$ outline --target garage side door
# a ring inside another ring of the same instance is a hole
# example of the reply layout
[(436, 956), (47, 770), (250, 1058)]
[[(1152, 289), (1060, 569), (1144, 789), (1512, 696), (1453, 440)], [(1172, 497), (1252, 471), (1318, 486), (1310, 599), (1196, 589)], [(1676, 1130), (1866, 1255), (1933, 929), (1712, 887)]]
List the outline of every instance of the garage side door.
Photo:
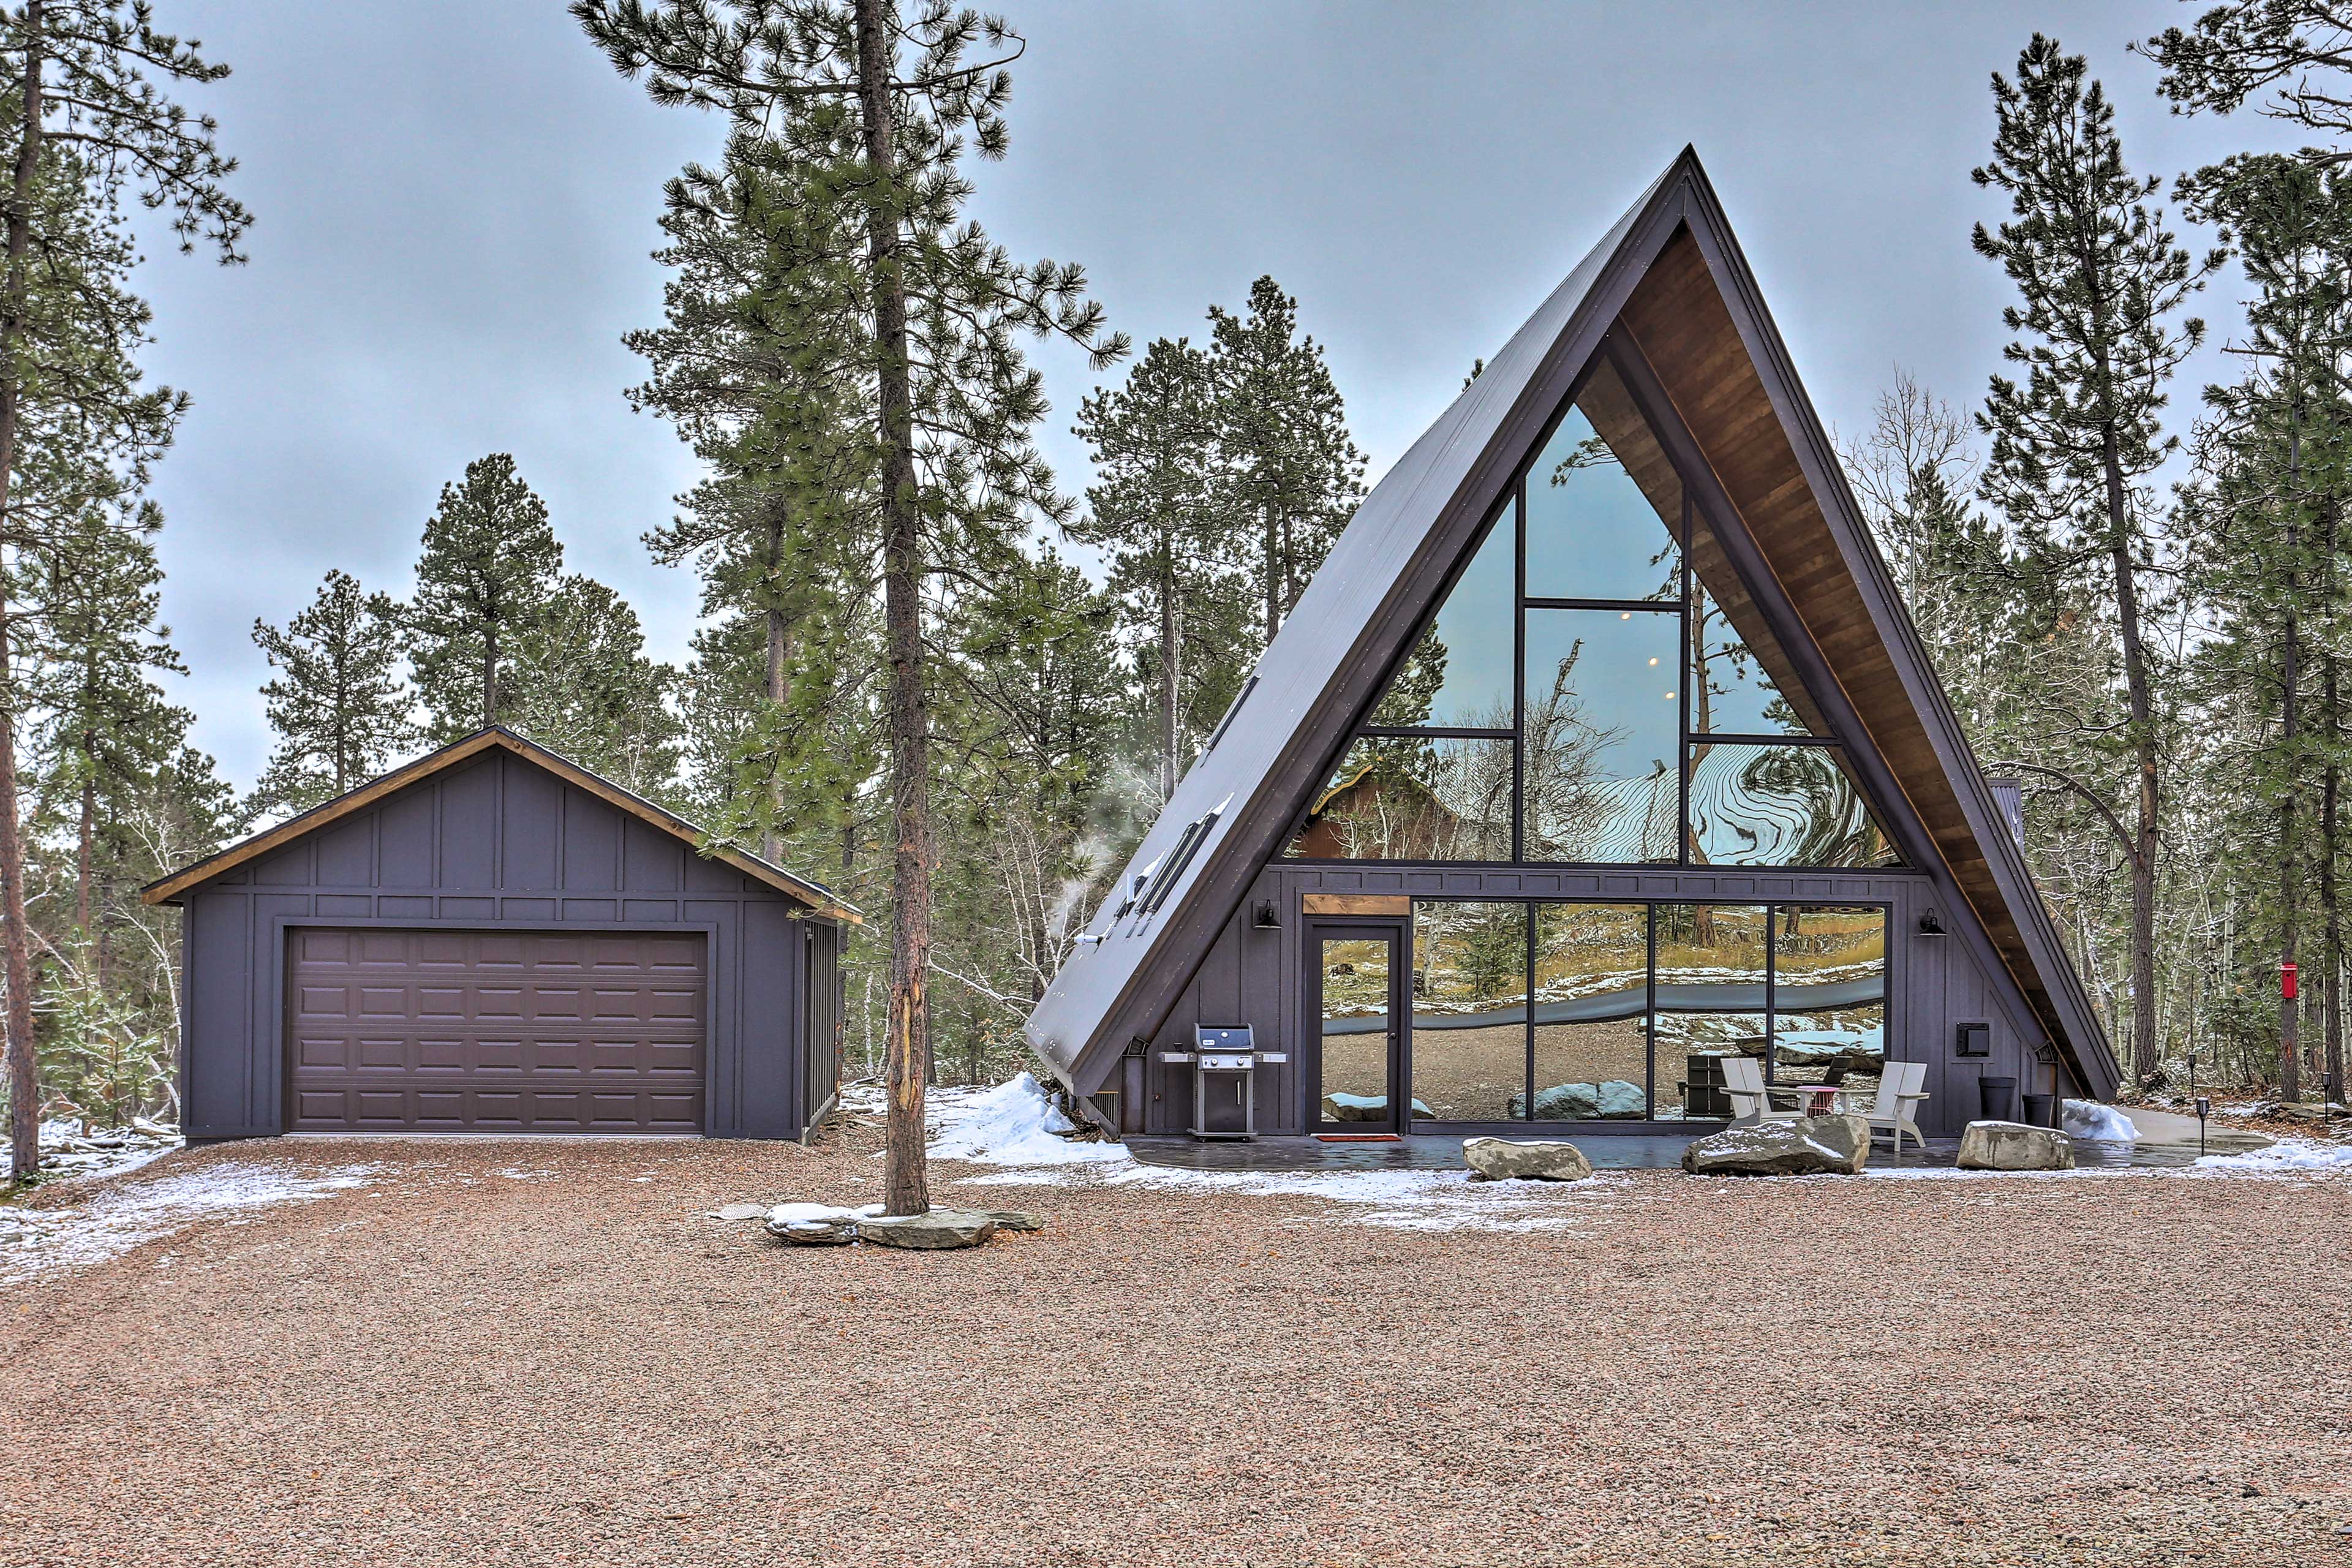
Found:
[(604, 1132), (690, 1132), (701, 1130), (706, 1055), (706, 945), (700, 933), (339, 930), (297, 928), (288, 934), (288, 1126), (289, 1131)]

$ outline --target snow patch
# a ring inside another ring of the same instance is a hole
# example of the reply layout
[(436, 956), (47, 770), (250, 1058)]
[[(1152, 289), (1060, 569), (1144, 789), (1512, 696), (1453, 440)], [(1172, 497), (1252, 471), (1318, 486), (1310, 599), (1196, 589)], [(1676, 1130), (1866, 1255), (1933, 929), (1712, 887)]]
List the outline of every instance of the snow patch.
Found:
[(131, 1172), (184, 1145), (177, 1127), (136, 1118), (129, 1127), (95, 1129), (78, 1120), (55, 1119), (43, 1122), (39, 1134), (44, 1177), (49, 1181), (83, 1179)]
[(1256, 1196), (1312, 1198), (1350, 1208), (1343, 1223), (1408, 1231), (1558, 1231), (1580, 1228), (1594, 1221), (1580, 1201), (1604, 1180), (1597, 1177), (1576, 1183), (1472, 1183), (1467, 1171), (1391, 1170), (1300, 1172), (1200, 1171), (1129, 1163), (1081, 1171), (1023, 1171), (964, 1178), (959, 1184), (991, 1185), (1055, 1184), (1189, 1192), (1213, 1191)]
[(2189, 1170), (2193, 1172), (2229, 1174), (2290, 1176), (2311, 1173), (2352, 1173), (2352, 1144), (2322, 1142), (2298, 1139), (2284, 1139), (2272, 1147), (2241, 1153), (2201, 1156)]
[(1072, 1125), (1025, 1071), (992, 1089), (945, 1089), (929, 1097), (937, 1117), (930, 1157), (1010, 1167), (1000, 1172), (961, 1178), (958, 1184), (1135, 1188), (1150, 1191), (1221, 1191), (1243, 1195), (1313, 1198), (1346, 1207), (1345, 1222), (1400, 1230), (1557, 1231), (1588, 1224), (1591, 1216), (1578, 1207), (1577, 1193), (1597, 1185), (1597, 1178), (1573, 1184), (1517, 1182), (1473, 1184), (1466, 1169), (1290, 1172), (1193, 1170), (1142, 1165), (1118, 1142), (1066, 1141), (1055, 1133)]
[(877, 1204), (853, 1208), (814, 1202), (798, 1202), (773, 1205), (766, 1212), (765, 1224), (775, 1226), (822, 1222), (840, 1223), (882, 1215), (885, 1205)]
[(101, 1262), (206, 1218), (290, 1202), (309, 1202), (365, 1184), (377, 1172), (373, 1166), (351, 1165), (311, 1175), (247, 1162), (226, 1162), (204, 1169), (136, 1180), (103, 1190), (79, 1206), (43, 1208), (0, 1205), (0, 1281), (21, 1279), (55, 1268), (85, 1267)]
[(2112, 1106), (2091, 1100), (2068, 1099), (2063, 1101), (2063, 1130), (2070, 1137), (2097, 1142), (2137, 1142), (2139, 1136), (2137, 1128), (2124, 1112)]
[(1074, 1130), (1075, 1123), (1053, 1103), (1032, 1074), (1024, 1071), (1005, 1083), (988, 1089), (946, 1089), (930, 1094), (933, 1136), (928, 1151), (930, 1158), (996, 1165), (1035, 1166), (1124, 1162), (1131, 1158), (1123, 1144), (1097, 1141), (1074, 1141), (1059, 1135)]

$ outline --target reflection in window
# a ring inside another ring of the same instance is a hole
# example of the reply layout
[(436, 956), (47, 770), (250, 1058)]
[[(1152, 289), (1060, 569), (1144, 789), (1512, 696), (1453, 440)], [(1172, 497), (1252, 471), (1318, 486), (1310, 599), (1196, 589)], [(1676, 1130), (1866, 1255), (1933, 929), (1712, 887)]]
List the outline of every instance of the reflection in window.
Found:
[(1521, 1117), (1526, 1079), (1527, 907), (1519, 902), (1415, 902), (1412, 1090), (1417, 1115), (1449, 1121), (1494, 1121)]
[(1360, 738), (1314, 804), (1288, 854), (1297, 858), (1429, 861), (1509, 859), (1511, 853), (1512, 748), (1510, 741), (1411, 737)]
[(1680, 596), (1681, 484), (1664, 451), (1639, 414), (1612, 367), (1603, 361), (1525, 473), (1528, 593), (1529, 596), (1635, 600), (1677, 600)]
[(1393, 943), (1385, 937), (1371, 939), (1323, 938), (1321, 944), (1319, 1069), (1322, 1121), (1327, 1122), (1382, 1121), (1388, 1119), (1390, 1074), (1388, 1017), (1391, 997), (1390, 956)]
[(1516, 590), (1515, 534), (1507, 502), (1422, 638), (1400, 668), (1370, 721), (1372, 726), (1511, 729), (1514, 723), (1513, 673)]
[(1865, 1094), (1874, 1090), (1885, 1056), (1885, 1013), (1886, 973), (1886, 919), (1882, 910), (1787, 905), (1774, 908), (1775, 1008), (1771, 1075), (1780, 1082), (1832, 1084)]
[(1539, 1121), (1643, 1118), (1647, 1114), (1648, 1048), (1648, 910), (1641, 905), (1544, 903), (1537, 906), (1533, 1118)]
[(1525, 816), (1528, 861), (1637, 863), (1673, 859), (1679, 811), (1680, 710), (1676, 689), (1680, 658), (1680, 620), (1675, 615), (1639, 611), (1531, 609), (1526, 613)]
[(1722, 1081), (1721, 1057), (1742, 1055), (1763, 1058), (1768, 1037), (1768, 911), (1763, 906), (1671, 904), (1656, 906), (1655, 1043), (1656, 1085), (1653, 1115), (1662, 1121), (1720, 1116), (1726, 1108), (1713, 1096), (1693, 1091)]
[(1737, 624), (1702, 584), (1695, 592), (1691, 612), (1691, 725), (1694, 732), (1768, 735), (1820, 733), (1783, 692), (1800, 689), (1790, 669), (1751, 605), (1745, 608), (1746, 630)]
[(1837, 749), (1824, 746), (1713, 743), (1693, 747), (1690, 799), (1690, 858), (1694, 864), (1867, 868), (1893, 864), (1896, 858)]

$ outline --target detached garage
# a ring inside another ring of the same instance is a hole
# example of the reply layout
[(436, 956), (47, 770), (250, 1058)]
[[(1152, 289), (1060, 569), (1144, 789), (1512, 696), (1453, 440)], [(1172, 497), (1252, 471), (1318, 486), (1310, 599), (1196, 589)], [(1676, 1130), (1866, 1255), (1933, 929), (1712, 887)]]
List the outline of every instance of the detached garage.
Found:
[(694, 826), (509, 731), (488, 728), (148, 887), (145, 900), (183, 908), (182, 1097), (185, 1134), (199, 1141), (304, 1131), (685, 1134), (775, 1139), (799, 1137), (830, 1105), (838, 1081), (841, 938), (858, 916), (822, 887), (740, 851), (702, 855)]

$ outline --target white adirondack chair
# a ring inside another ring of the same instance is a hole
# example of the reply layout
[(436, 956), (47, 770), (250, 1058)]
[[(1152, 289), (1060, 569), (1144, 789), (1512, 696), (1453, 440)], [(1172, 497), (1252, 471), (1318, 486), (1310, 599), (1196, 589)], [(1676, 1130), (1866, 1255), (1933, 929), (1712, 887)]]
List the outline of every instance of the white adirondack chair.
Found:
[(1926, 1063), (1914, 1061), (1891, 1061), (1885, 1063), (1874, 1105), (1863, 1114), (1873, 1134), (1886, 1132), (1894, 1138), (1895, 1154), (1902, 1153), (1904, 1134), (1907, 1131), (1913, 1141), (1924, 1150), (1924, 1136), (1915, 1120), (1916, 1106), (1930, 1097), (1921, 1089), (1926, 1074)]
[(1735, 1121), (1752, 1117), (1761, 1121), (1800, 1120), (1803, 1113), (1796, 1109), (1777, 1109), (1771, 1104), (1763, 1076), (1762, 1064), (1756, 1058), (1744, 1056), (1729, 1056), (1721, 1058), (1727, 1094), (1731, 1100)]

